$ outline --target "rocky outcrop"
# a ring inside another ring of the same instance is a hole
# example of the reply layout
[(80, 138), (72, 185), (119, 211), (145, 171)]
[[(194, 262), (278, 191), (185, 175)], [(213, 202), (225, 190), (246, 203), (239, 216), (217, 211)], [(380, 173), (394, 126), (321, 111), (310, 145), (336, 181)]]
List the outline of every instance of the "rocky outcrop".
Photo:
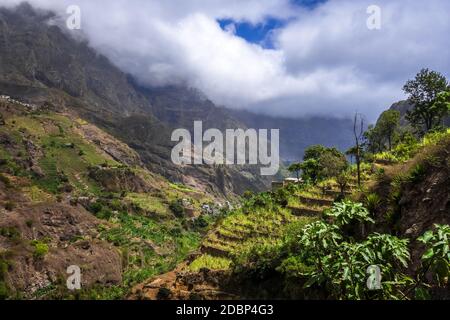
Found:
[(135, 287), (132, 291), (128, 298), (132, 300), (228, 300), (240, 298), (226, 289), (226, 283), (230, 282), (229, 273), (224, 271), (215, 271), (203, 269), (198, 272), (190, 272), (182, 271), (184, 265), (180, 265), (177, 270), (168, 273), (149, 280), (145, 283)]
[[(6, 282), (11, 290), (27, 297), (33, 297), (36, 292), (56, 283), (64, 285), (68, 276), (66, 272), (69, 266), (75, 265), (81, 268), (81, 277), (82, 287), (90, 287), (94, 285), (116, 285), (121, 283), (122, 277), (122, 263), (121, 256), (117, 250), (109, 244), (97, 239), (98, 234), (97, 227), (101, 222), (81, 207), (73, 207), (62, 204), (44, 204), (42, 205), (24, 205), (11, 212), (1, 212), (0, 217), (0, 230), (9, 230), (10, 234), (3, 232), (0, 238), (0, 251), (11, 253), (8, 262), (10, 266), (6, 278)], [(49, 250), (37, 256), (35, 246), (36, 240)]]
[(111, 192), (135, 192), (139, 193), (152, 191), (152, 188), (146, 182), (131, 169), (128, 167), (120, 167), (116, 168), (104, 167), (99, 166), (90, 168), (89, 173), (89, 177), (97, 182), (104, 187), (106, 191)]

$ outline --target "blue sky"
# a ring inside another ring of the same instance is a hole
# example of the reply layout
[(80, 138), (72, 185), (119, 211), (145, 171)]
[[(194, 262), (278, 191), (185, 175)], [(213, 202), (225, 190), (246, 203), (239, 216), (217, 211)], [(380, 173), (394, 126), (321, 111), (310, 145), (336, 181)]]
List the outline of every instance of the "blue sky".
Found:
[(284, 27), (289, 21), (272, 18), (267, 18), (264, 23), (260, 23), (255, 25), (248, 22), (242, 22), (238, 23), (230, 19), (217, 20), (224, 31), (229, 26), (233, 24), (235, 28), (235, 35), (242, 38), (251, 43), (258, 44), (265, 48), (274, 49), (273, 44), (270, 39), (270, 34), (273, 30)]
[[(274, 49), (274, 46), (270, 36), (272, 31), (285, 27), (292, 19), (278, 19), (270, 16), (262, 23), (254, 24), (245, 21), (241, 22), (242, 21), (237, 22), (231, 19), (219, 19), (218, 21), (222, 29), (226, 30), (229, 25), (233, 24), (235, 29), (235, 35), (244, 39), (250, 43), (258, 44), (267, 49)], [(327, 1), (328, 0), (291, 0), (292, 4), (313, 10), (318, 5)]]

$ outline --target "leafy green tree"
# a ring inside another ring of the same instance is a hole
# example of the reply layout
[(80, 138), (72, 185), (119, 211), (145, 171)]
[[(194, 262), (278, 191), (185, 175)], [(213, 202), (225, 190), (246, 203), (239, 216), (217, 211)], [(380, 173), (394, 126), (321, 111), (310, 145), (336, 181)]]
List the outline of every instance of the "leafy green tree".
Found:
[(302, 167), (301, 163), (293, 163), (295, 164), (291, 164), (288, 168), (288, 172), (289, 171), (292, 173), (296, 172), (297, 179), (301, 178), (300, 177), (300, 173), (302, 169)]
[(330, 178), (338, 176), (338, 175), (349, 166), (347, 160), (343, 154), (339, 152), (340, 153), (330, 152), (326, 152), (320, 157), (319, 162), (321, 166), (321, 175), (325, 178)]
[(335, 148), (328, 148), (321, 145), (314, 145), (305, 150), (304, 162), (300, 166), (303, 172), (303, 176), (305, 180), (309, 180), (315, 183), (324, 179), (338, 176), (341, 172), (347, 168), (348, 164), (344, 154)]
[(308, 159), (301, 164), (302, 176), (305, 181), (310, 181), (314, 183), (318, 182), (321, 177), (320, 176), (320, 165), (318, 160), (312, 159)]
[(313, 145), (309, 147), (308, 147), (305, 151), (303, 160), (306, 161), (310, 159), (313, 159), (318, 160), (322, 154), (326, 152), (328, 149), (328, 148), (322, 145)]
[(340, 190), (341, 197), (344, 197), (345, 195), (345, 190), (349, 184), (351, 180), (351, 174), (349, 170), (343, 170), (340, 174), (336, 176), (336, 181), (339, 186)]
[(450, 90), (438, 94), (438, 95), (433, 106), (434, 110), (439, 110), (442, 114), (442, 119), (446, 116), (450, 115)]
[[(363, 144), (366, 151), (373, 154), (384, 151), (383, 150), (383, 142), (382, 135), (380, 132), (379, 128), (378, 128), (373, 125), (369, 125), (368, 129), (364, 133), (364, 142)], [(356, 152), (356, 147), (355, 150)]]
[(414, 105), (413, 109), (407, 112), (406, 118), (413, 126), (421, 132), (423, 131), (428, 132), (436, 126), (439, 125), (442, 119), (448, 112), (448, 105), (440, 103), (436, 103), (440, 94), (449, 90), (448, 88), (449, 84), (444, 76), (437, 72), (426, 69), (422, 69), (416, 76), (414, 80), (409, 80), (405, 85), (403, 89), (409, 96), (408, 101)]
[(399, 111), (395, 110), (388, 110), (383, 112), (378, 120), (375, 128), (379, 133), (382, 138), (387, 140), (388, 144), (389, 151), (393, 150), (392, 149), (392, 142), (395, 134), (399, 127), (400, 121), (401, 116)]

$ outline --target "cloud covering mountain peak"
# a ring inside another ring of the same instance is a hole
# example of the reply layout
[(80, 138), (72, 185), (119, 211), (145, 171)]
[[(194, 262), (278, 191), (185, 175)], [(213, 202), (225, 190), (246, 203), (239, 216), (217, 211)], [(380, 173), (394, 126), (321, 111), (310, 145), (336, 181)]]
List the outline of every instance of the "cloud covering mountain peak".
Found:
[[(108, 1), (30, 0), (29, 3), (36, 7), (55, 11), (61, 17), (67, 16), (66, 10), (69, 5), (79, 5), (82, 15), (82, 31), (94, 48), (109, 58), (123, 70), (135, 76), (141, 83), (154, 86), (184, 84), (198, 88), (215, 102), (233, 108), (241, 108), (263, 113), (293, 117), (308, 115), (346, 116), (358, 110), (372, 119), (394, 101), (403, 98), (401, 86), (424, 66), (450, 75), (450, 18), (450, 2), (443, 0), (422, 1), (418, 0), (393, 1), (389, 0), (377, 0), (382, 16), (381, 30), (369, 30), (366, 25), (368, 7), (372, 1), (331, 0), (314, 7), (304, 7), (287, 0), (236, 0), (226, 1), (212, 0), (136, 1), (114, 0)], [(268, 32), (273, 48), (252, 42), (221, 26), (219, 19), (226, 19), (236, 23), (245, 22), (253, 25), (264, 24), (269, 18), (285, 22)], [(0, 5), (14, 6), (21, 2), (14, 0), (0, 0)]]

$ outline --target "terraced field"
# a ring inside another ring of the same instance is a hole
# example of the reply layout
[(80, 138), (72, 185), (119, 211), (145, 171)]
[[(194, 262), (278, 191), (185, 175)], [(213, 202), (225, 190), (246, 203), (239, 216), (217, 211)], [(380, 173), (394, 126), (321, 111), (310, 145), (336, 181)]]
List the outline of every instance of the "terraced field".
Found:
[(228, 257), (241, 248), (249, 241), (255, 242), (261, 239), (275, 238), (281, 234), (283, 226), (295, 219), (288, 210), (283, 210), (279, 212), (256, 212), (248, 215), (241, 213), (236, 213), (225, 219), (221, 225), (207, 236), (203, 244), (201, 252), (212, 256), (223, 257)]
[[(327, 188), (313, 187), (310, 188), (306, 191), (300, 191), (296, 193), (296, 196), (289, 201), (288, 208), (294, 216), (305, 216), (309, 217), (320, 216), (323, 212), (325, 210), (331, 207), (336, 199), (342, 195), (339, 186), (335, 183), (331, 183)], [(344, 191), (344, 196), (350, 195), (356, 188), (356, 184), (349, 184)]]
[(248, 214), (240, 213), (235, 213), (223, 220), (219, 227), (209, 233), (203, 242), (201, 249), (201, 255), (194, 260), (188, 267), (190, 270), (195, 271), (202, 267), (213, 269), (227, 269), (230, 265), (232, 256), (249, 246), (259, 242), (275, 241), (281, 238), (286, 227), (293, 222), (300, 220), (304, 220), (308, 222), (315, 220), (318, 216), (304, 216), (306, 215), (298, 216), (292, 214), (292, 210), (285, 208), (275, 212), (262, 210)]
[[(337, 198), (342, 194), (337, 183), (333, 181), (328, 181), (326, 187), (321, 186), (311, 187), (306, 190), (297, 191), (289, 198), (287, 207), (283, 209), (260, 209), (247, 214), (239, 211), (227, 217), (213, 230), (205, 237), (201, 247), (200, 254), (192, 263), (188, 264), (187, 268), (192, 271), (197, 271), (203, 267), (214, 270), (218, 270), (228, 269), (231, 263), (231, 258), (248, 247), (259, 242), (276, 241), (281, 238), (286, 227), (295, 221), (302, 220), (308, 223), (313, 221), (321, 216), (324, 210), (329, 209)], [(345, 190), (344, 195), (350, 195), (356, 188), (356, 184), (352, 181)]]

